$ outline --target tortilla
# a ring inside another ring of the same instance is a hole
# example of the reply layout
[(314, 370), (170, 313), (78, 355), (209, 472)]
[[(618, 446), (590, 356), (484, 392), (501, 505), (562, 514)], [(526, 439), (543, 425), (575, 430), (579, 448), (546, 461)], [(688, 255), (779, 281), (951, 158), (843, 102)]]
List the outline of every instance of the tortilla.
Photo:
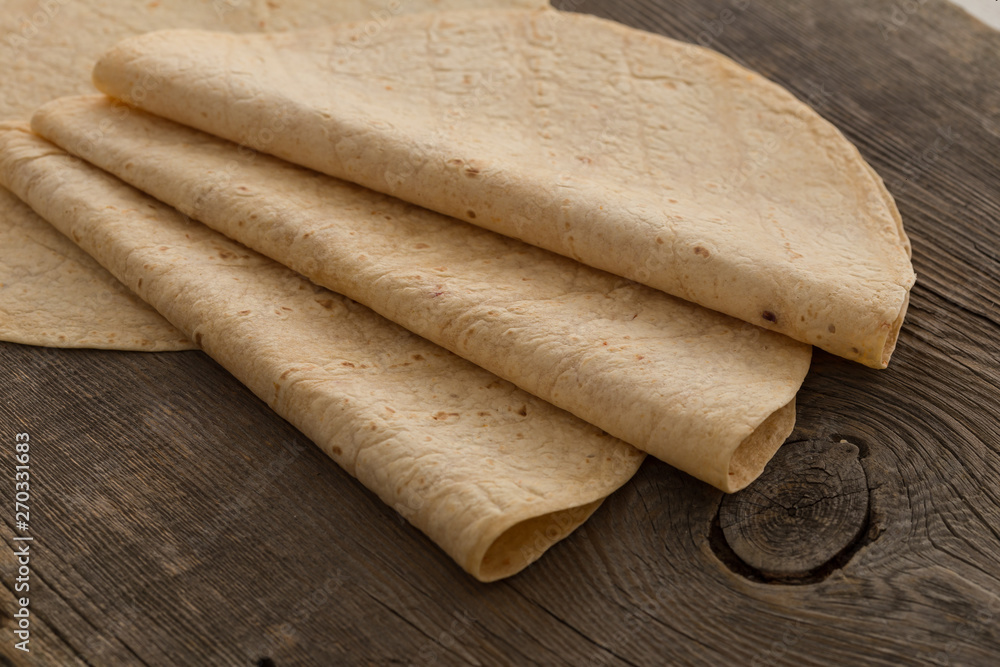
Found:
[(42, 107), (33, 118), (33, 129), (54, 143), (192, 217), (299, 272), (316, 283), (361, 302), (387, 318), (721, 490), (733, 492), (753, 481), (794, 427), (794, 398), (810, 366), (810, 346), (521, 242), (264, 155), (256, 155), (229, 142), (98, 96), (60, 99)]
[(189, 219), (105, 173), (70, 156), (19, 125), (0, 124), (0, 180), (160, 312), (283, 417), (316, 442), (336, 462), (419, 528), (478, 580), (490, 581), (515, 574), (583, 522), (610, 493), (632, 477), (644, 457), (639, 451), (386, 320), (346, 298), (316, 286), (290, 270)]
[(359, 28), (353, 23), (282, 35), (230, 35), (193, 31), (166, 31), (125, 40), (101, 58), (93, 73), (99, 90), (159, 115), (531, 243), (876, 368), (888, 365), (914, 280), (909, 247), (898, 212), (882, 181), (836, 128), (780, 87), (715, 52), (584, 15), (513, 10), (402, 17), (372, 38), (369, 58), (348, 58), (335, 47)]
[(0, 299), (0, 340), (17, 343), (72, 348), (92, 348), (158, 351), (194, 349), (194, 344), (150, 307), (106, 272), (88, 255), (54, 229), (8, 191), (0, 189)]
[[(358, 57), (367, 47), (371, 36), (397, 20), (400, 14), (419, 11), (491, 6), (544, 7), (540, 0), (370, 0), (250, 2), (246, 0), (171, 0), (167, 2), (136, 2), (124, 0), (5, 0), (0, 18), (0, 71), (4, 72), (0, 93), (0, 119), (25, 118), (39, 105), (58, 96), (91, 91), (90, 72), (98, 55), (123, 38), (147, 31), (168, 28), (191, 27), (242, 32), (285, 30), (344, 20), (359, 20), (357, 31), (340, 49), (346, 57)], [(6, 191), (0, 191), (0, 340), (46, 346), (108, 348), (146, 351), (188, 349), (194, 347), (154, 311), (126, 290), (101, 267)]]

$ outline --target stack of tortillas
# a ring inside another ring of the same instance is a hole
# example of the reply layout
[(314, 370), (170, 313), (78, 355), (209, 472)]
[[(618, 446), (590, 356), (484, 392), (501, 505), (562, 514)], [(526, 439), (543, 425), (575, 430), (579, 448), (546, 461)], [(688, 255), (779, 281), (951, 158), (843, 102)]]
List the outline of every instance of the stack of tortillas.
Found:
[[(785, 91), (713, 52), (588, 17), (513, 2), (454, 2), (384, 8), (366, 17), (364, 2), (327, 11), (328, 27), (275, 35), (163, 30), (126, 39), (98, 59), (93, 78), (102, 95), (50, 100), (30, 120), (0, 125), (0, 181), (36, 213), (3, 194), (0, 337), (23, 343), (167, 350), (197, 346), (207, 352), (482, 581), (514, 574), (585, 520), (608, 494), (629, 480), (647, 452), (725, 491), (734, 492), (754, 480), (794, 426), (794, 397), (808, 369), (811, 344), (873, 367), (888, 365), (914, 279), (899, 215), (883, 183), (837, 130)], [(81, 88), (75, 79), (52, 86), (45, 99)], [(246, 21), (245, 11), (222, 3), (226, 20)], [(300, 7), (269, 27), (294, 28)], [(247, 29), (246, 23), (212, 24), (215, 29)], [(46, 305), (27, 318), (29, 298)], [(34, 97), (20, 114), (48, 100)]]

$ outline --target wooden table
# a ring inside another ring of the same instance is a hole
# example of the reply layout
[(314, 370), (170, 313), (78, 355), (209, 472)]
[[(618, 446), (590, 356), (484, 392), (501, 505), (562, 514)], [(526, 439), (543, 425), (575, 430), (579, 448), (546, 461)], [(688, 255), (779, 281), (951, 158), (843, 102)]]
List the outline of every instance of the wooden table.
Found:
[(487, 586), (476, 582), (202, 353), (142, 354), (0, 346), (0, 438), (3, 444), (3, 573), (0, 661), (25, 661), (12, 645), (13, 573), (13, 441), (15, 432), (30, 432), (32, 488), (31, 661), (38, 665), (153, 665), (520, 664), (625, 665), (698, 664), (996, 664), (1000, 657), (1000, 342), (1000, 36), (949, 4), (935, 0), (820, 1), (710, 0), (604, 2), (565, 0), (562, 6), (715, 48), (788, 87), (846, 133), (890, 185), (911, 236), (919, 279), (891, 369), (879, 373), (819, 352), (800, 396), (798, 429), (759, 481), (730, 498), (652, 459), (580, 529), (520, 576)]

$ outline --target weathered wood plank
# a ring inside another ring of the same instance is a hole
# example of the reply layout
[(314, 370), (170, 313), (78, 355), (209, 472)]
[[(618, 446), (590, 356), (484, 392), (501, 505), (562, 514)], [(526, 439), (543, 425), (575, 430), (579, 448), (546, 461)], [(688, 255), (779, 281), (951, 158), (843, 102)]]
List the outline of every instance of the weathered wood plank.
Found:
[[(891, 369), (880, 373), (819, 353), (799, 400), (799, 422), (793, 441), (855, 444), (868, 488), (867, 522), (858, 538), (797, 585), (780, 583), (741, 559), (724, 538), (721, 494), (653, 460), (581, 529), (521, 575), (489, 586), (473, 582), (431, 544), (201, 353), (143, 354), (47, 350), (0, 344), (0, 470), (10, 471), (12, 434), (26, 429), (32, 436), (35, 552), (32, 609), (36, 615), (34, 664), (277, 664), (571, 664), (575, 665), (746, 664), (994, 664), (1000, 647), (1000, 378), (997, 368), (1000, 289), (1000, 160), (996, 157), (1000, 133), (1000, 36), (944, 2), (723, 0), (564, 2), (568, 6), (690, 41), (702, 39), (806, 98), (855, 142), (895, 192), (913, 242), (918, 284)], [(5, 616), (0, 621), (0, 658), (19, 664)], [(773, 479), (793, 476), (779, 458), (766, 474)], [(3, 472), (2, 493), (12, 494), (12, 476)], [(11, 542), (4, 540), (4, 584)], [(3, 514), (8, 541), (12, 518)]]

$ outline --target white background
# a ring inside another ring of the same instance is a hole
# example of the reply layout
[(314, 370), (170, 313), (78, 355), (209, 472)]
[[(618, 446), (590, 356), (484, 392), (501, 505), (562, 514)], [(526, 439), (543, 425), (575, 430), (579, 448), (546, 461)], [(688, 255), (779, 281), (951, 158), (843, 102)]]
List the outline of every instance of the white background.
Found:
[(995, 28), (1000, 29), (1000, 3), (996, 0), (952, 0), (956, 3), (981, 20)]

